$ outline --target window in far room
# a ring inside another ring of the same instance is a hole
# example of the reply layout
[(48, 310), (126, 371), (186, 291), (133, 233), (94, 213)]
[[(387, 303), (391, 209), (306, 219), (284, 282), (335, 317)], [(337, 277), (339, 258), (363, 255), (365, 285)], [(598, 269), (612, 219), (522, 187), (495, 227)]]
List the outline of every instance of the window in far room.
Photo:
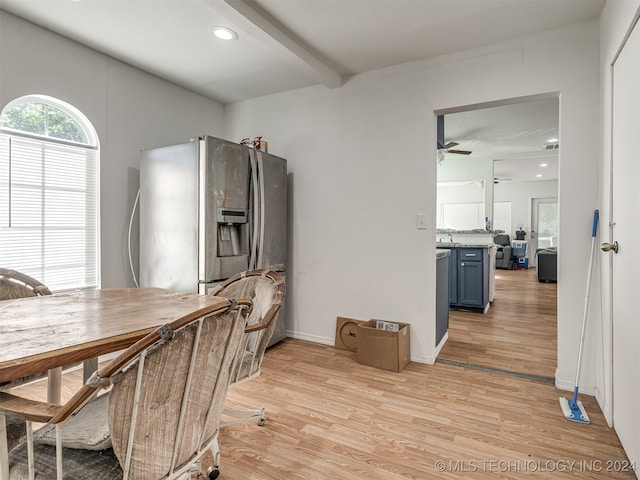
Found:
[(99, 145), (95, 130), (87, 118), (73, 106), (54, 98), (40, 95), (30, 95), (14, 100), (5, 106), (0, 115), (0, 266), (21, 271), (42, 281), (54, 292), (82, 288), (95, 288), (99, 285), (98, 262), (98, 177)]

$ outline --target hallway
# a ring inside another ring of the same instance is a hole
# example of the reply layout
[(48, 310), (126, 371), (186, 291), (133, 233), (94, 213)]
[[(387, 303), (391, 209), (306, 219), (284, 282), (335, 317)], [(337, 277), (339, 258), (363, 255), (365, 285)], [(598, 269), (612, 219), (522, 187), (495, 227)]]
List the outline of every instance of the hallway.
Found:
[(454, 310), (450, 311), (448, 340), (439, 354), (438, 361), (507, 371), (541, 378), (546, 381), (553, 382), (557, 363), (557, 285), (553, 283), (538, 283), (536, 270), (532, 268), (527, 270), (496, 270), (496, 289), (494, 301), (486, 314), (481, 314)]

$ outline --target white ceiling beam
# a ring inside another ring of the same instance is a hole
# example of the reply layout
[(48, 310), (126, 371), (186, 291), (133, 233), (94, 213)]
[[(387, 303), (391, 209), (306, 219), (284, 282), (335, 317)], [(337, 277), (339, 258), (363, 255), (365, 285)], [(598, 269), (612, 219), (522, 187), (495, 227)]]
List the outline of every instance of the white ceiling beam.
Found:
[(284, 57), (294, 61), (306, 73), (328, 88), (336, 88), (342, 85), (342, 76), (300, 44), (293, 36), (282, 27), (276, 25), (244, 0), (202, 0), (208, 5), (249, 34), (280, 52)]

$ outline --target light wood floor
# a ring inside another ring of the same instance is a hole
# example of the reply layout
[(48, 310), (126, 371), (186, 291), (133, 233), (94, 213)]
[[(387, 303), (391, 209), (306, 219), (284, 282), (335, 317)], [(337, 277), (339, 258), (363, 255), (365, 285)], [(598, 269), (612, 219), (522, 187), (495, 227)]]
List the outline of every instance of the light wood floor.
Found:
[(439, 356), (440, 359), (534, 375), (553, 379), (557, 365), (557, 291), (555, 283), (538, 283), (536, 269), (520, 270), (500, 270), (496, 271), (496, 289), (494, 301), (486, 314), (450, 310), (449, 337)]
[(608, 427), (593, 397), (581, 397), (592, 421), (589, 426), (566, 421), (559, 407), (558, 397), (568, 395), (548, 383), (486, 371), (440, 363), (431, 366), (412, 362), (399, 374), (357, 364), (354, 353), (290, 338), (267, 350), (261, 377), (235, 387), (229, 392), (227, 407), (267, 407), (267, 422), (263, 427), (247, 423), (225, 427), (219, 435), (222, 454), (220, 480), (285, 479), (326, 480), (475, 479), (635, 479), (635, 474), (625, 469), (627, 459), (613, 430)]
[[(229, 405), (266, 406), (269, 419), (264, 427), (248, 424), (231, 426), (221, 431), (222, 479), (375, 479), (526, 478), (534, 471), (537, 479), (633, 479), (632, 472), (604, 472), (609, 462), (626, 462), (626, 457), (613, 430), (608, 428), (596, 403), (590, 396), (583, 399), (593, 424), (582, 425), (567, 421), (560, 410), (558, 396), (566, 394), (547, 383), (444, 364), (431, 366), (412, 363), (399, 374), (356, 364), (355, 354), (330, 347), (289, 339), (267, 351), (262, 377), (236, 387), (229, 394)], [(436, 471), (443, 464), (445, 472)]]

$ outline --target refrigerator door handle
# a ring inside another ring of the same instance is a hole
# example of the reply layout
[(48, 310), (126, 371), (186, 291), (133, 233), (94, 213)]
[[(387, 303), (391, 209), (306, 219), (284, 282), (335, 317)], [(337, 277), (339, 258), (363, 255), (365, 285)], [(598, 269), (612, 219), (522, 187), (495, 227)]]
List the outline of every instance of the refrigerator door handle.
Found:
[(256, 268), (264, 268), (263, 260), (264, 244), (265, 230), (264, 226), (265, 220), (265, 187), (264, 168), (262, 152), (258, 150), (256, 151), (258, 168), (259, 202), (259, 216), (260, 220), (259, 225), (259, 237), (257, 253), (258, 252)]
[(253, 218), (251, 236), (251, 251), (248, 268), (251, 270), (256, 268), (257, 255), (258, 235), (260, 219), (259, 204), (259, 196), (258, 198), (259, 191), (258, 168), (257, 161), (255, 155), (255, 150), (250, 148), (249, 153), (253, 203), (252, 210), (252, 216)]

